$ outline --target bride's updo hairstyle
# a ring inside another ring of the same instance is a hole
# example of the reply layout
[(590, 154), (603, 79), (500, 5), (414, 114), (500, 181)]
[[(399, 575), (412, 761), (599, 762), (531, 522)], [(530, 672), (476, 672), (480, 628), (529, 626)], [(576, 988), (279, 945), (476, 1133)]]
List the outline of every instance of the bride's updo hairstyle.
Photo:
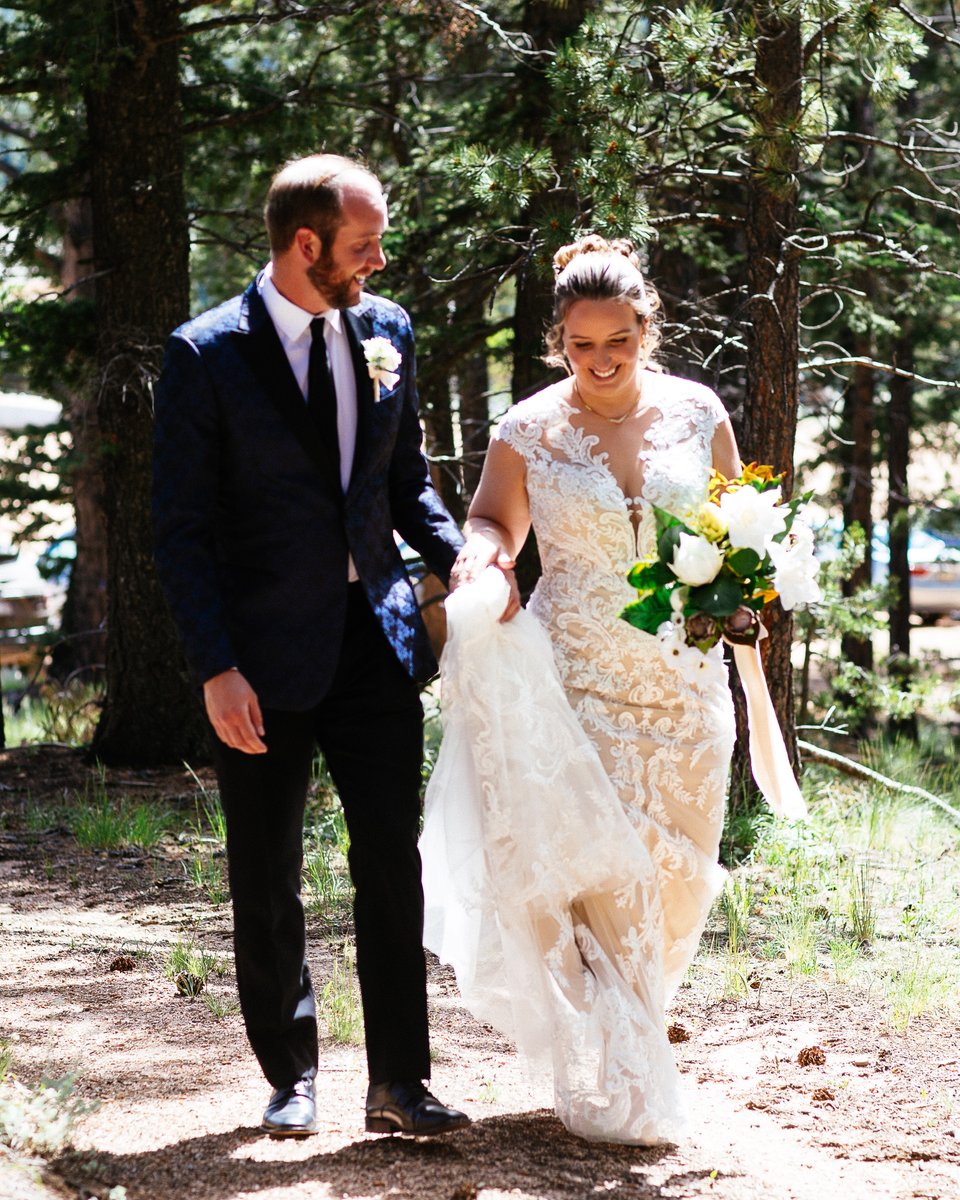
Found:
[(561, 247), (554, 256), (553, 265), (555, 275), (553, 324), (547, 332), (545, 364), (570, 371), (562, 347), (564, 321), (571, 306), (579, 300), (611, 300), (630, 305), (643, 329), (642, 349), (649, 362), (660, 340), (659, 328), (653, 317), (661, 305), (655, 290), (644, 278), (640, 268), (640, 260), (631, 242), (625, 239), (608, 240), (596, 234), (586, 234), (575, 242)]

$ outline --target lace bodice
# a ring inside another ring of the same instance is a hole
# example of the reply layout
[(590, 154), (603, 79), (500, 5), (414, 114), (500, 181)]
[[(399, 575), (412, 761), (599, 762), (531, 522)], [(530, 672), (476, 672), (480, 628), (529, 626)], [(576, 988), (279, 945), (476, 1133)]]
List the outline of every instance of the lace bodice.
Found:
[(623, 575), (637, 558), (653, 552), (655, 531), (651, 504), (681, 516), (705, 499), (711, 463), (711, 444), (714, 432), (726, 413), (718, 397), (707, 388), (686, 379), (647, 373), (644, 448), (640, 453), (643, 478), (642, 495), (626, 497), (610, 469), (607, 454), (599, 448), (599, 439), (571, 422), (578, 411), (553, 389), (514, 406), (503, 418), (493, 434), (524, 457), (533, 524), (537, 531), (544, 571), (568, 567), (571, 558), (584, 559), (584, 564)]
[(676, 377), (647, 372), (644, 387), (648, 407), (639, 419), (646, 421), (639, 453), (642, 488), (640, 496), (625, 497), (595, 436), (576, 425), (577, 410), (553, 388), (511, 408), (493, 433), (524, 458), (530, 510), (544, 572), (529, 607), (555, 637), (560, 668), (568, 686), (602, 687), (603, 676), (614, 673), (622, 686), (624, 659), (643, 659), (657, 653), (653, 638), (618, 621), (620, 610), (637, 597), (625, 577), (637, 559), (655, 552), (656, 527), (652, 504), (682, 517), (706, 499), (714, 431), (726, 415), (718, 396), (702, 385)]

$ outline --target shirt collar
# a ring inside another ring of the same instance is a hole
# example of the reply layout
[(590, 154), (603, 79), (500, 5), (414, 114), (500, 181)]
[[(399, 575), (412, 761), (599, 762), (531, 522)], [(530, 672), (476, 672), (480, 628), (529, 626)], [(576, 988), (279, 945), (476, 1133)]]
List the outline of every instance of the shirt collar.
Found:
[(324, 318), (336, 333), (340, 333), (342, 328), (342, 314), (339, 309), (331, 308), (319, 314), (312, 313), (295, 304), (280, 293), (273, 281), (272, 276), (271, 264), (268, 263), (258, 279), (258, 287), (268, 313), (274, 325), (288, 341), (295, 341), (308, 332), (312, 321), (318, 315)]

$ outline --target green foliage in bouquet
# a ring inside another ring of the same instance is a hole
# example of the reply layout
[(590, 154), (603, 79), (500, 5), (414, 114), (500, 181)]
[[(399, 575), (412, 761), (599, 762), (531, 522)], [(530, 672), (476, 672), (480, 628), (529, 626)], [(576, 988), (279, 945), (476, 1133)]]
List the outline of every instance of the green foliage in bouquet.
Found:
[(655, 506), (657, 554), (634, 565), (627, 578), (640, 597), (624, 609), (621, 617), (637, 628), (659, 636), (665, 629), (683, 632), (684, 643), (705, 652), (724, 637), (732, 643), (755, 644), (760, 634), (759, 612), (779, 594), (786, 609), (815, 601), (819, 596), (811, 530), (801, 523), (795, 527), (797, 512), (810, 495), (782, 502), (779, 485), (781, 476), (774, 476), (770, 467), (750, 463), (734, 480), (712, 471), (707, 500), (684, 520)]

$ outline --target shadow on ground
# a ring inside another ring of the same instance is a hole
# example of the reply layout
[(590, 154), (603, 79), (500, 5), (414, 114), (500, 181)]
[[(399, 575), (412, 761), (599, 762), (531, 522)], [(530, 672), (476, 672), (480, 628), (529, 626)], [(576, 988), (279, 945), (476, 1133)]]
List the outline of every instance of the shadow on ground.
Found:
[[(710, 1183), (710, 1170), (671, 1173), (664, 1160), (674, 1156), (674, 1146), (646, 1148), (587, 1142), (571, 1136), (551, 1113), (535, 1112), (480, 1120), (458, 1135), (431, 1139), (384, 1138), (359, 1140), (330, 1152), (310, 1153), (310, 1141), (275, 1143), (250, 1127), (178, 1142), (159, 1149), (126, 1155), (98, 1153), (95, 1172), (100, 1184), (124, 1184), (130, 1200), (187, 1195), (193, 1200), (227, 1200), (273, 1189), (290, 1189), (298, 1196), (378, 1197), (386, 1194), (405, 1200), (471, 1200), (482, 1189), (552, 1200), (582, 1200), (585, 1196), (610, 1193), (632, 1200), (695, 1194)], [(56, 1168), (76, 1186), (93, 1181), (79, 1160), (62, 1160)]]

